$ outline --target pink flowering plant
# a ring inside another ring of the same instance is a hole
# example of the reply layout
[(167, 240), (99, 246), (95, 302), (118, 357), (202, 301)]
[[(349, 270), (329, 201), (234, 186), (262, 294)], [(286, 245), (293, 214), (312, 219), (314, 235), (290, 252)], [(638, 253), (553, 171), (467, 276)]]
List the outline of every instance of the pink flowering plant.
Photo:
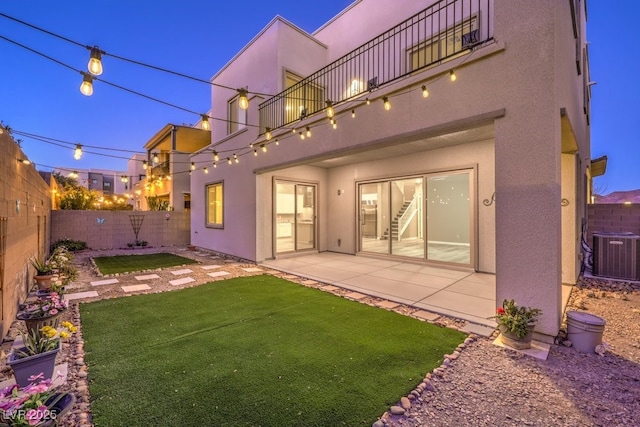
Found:
[(512, 299), (509, 300), (505, 299), (501, 307), (498, 307), (496, 311), (496, 315), (491, 317), (506, 331), (514, 334), (520, 338), (524, 338), (529, 333), (529, 326), (535, 325), (537, 319), (542, 313), (541, 309), (518, 306), (516, 302)]
[(48, 317), (53, 316), (68, 309), (68, 301), (61, 298), (57, 292), (52, 292), (51, 294), (45, 297), (40, 297), (34, 302), (27, 305), (24, 314), (27, 318), (32, 319)]
[(53, 393), (51, 385), (54, 380), (50, 379), (44, 380), (42, 372), (41, 374), (28, 378), (31, 382), (28, 386), (21, 388), (17, 385), (13, 385), (0, 390), (0, 426), (22, 427), (23, 426), (39, 426), (50, 420), (55, 420), (59, 414), (59, 410), (52, 409), (61, 399), (65, 397), (65, 393)]

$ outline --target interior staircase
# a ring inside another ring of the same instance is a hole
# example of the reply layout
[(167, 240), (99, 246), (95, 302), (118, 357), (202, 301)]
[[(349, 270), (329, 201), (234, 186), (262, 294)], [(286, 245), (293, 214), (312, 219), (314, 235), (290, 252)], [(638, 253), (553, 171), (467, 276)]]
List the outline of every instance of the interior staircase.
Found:
[[(409, 207), (412, 201), (405, 201), (395, 217), (391, 222), (391, 238), (396, 241), (398, 240), (399, 226), (399, 220), (403, 215)], [(389, 228), (387, 228), (381, 236), (381, 240), (389, 240)]]

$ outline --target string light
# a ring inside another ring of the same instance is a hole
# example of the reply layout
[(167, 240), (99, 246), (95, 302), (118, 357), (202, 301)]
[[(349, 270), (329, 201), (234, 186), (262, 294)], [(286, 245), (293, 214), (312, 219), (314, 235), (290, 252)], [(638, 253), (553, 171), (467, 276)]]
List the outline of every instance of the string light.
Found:
[(213, 157), (215, 162), (218, 162), (219, 160), (219, 155), (217, 151), (213, 151)]
[(190, 167), (190, 169), (191, 171), (195, 170), (195, 166), (196, 167), (194, 162), (191, 162)]
[(327, 108), (326, 113), (328, 118), (330, 118), (330, 119), (334, 117), (335, 113), (333, 106), (332, 101), (328, 100), (326, 102)]
[(305, 134), (304, 136), (303, 132), (299, 132), (300, 139), (303, 140), (305, 139)]
[(130, 182), (129, 181), (128, 177), (123, 175), (122, 177), (121, 175), (121, 182), (126, 183)]
[(215, 161), (213, 164), (213, 168), (217, 168), (217, 164)]
[(232, 161), (231, 158), (227, 158), (227, 163), (230, 165), (232, 165)]
[(366, 99), (366, 105), (370, 105), (370, 101), (368, 97)]
[(148, 165), (148, 164), (147, 160), (143, 160), (143, 168), (146, 169), (147, 169)]
[(201, 126), (203, 130), (210, 130), (210, 126), (209, 119), (207, 114), (201, 114)]
[(256, 149), (253, 150), (254, 156), (255, 156), (259, 155), (258, 154)]
[(272, 139), (272, 137), (271, 128), (267, 127), (266, 128), (265, 135), (265, 139), (268, 141)]
[(239, 163), (239, 159), (235, 153), (233, 155), (235, 163)]
[(82, 145), (80, 144), (76, 144), (76, 147), (74, 151), (74, 159), (79, 161), (82, 156)]
[(306, 129), (306, 137), (309, 138), (313, 135), (312, 134), (309, 126), (307, 126)]
[(31, 161), (26, 158), (22, 159), (17, 159), (17, 161), (21, 163), (26, 165), (30, 165), (31, 163)]
[(159, 158), (157, 153), (153, 153), (153, 163), (157, 164), (159, 162)]
[(337, 129), (337, 121), (334, 119), (332, 119), (332, 126), (334, 130)]
[(101, 53), (100, 49), (96, 46), (95, 46), (90, 49), (90, 59), (88, 63), (88, 70), (92, 75), (98, 76), (103, 73), (103, 69), (101, 61)]
[(278, 146), (279, 146), (279, 141), (277, 138), (275, 141), (275, 145)]
[(93, 93), (93, 77), (87, 73), (81, 72), (83, 76), (83, 81), (80, 87), (80, 90), (83, 95), (87, 96), (91, 96)]
[(206, 174), (208, 174), (208, 168), (206, 167), (204, 167), (203, 172)]
[(239, 94), (238, 100), (239, 102), (239, 107), (244, 110), (247, 110), (249, 106), (249, 102), (247, 96), (247, 90), (245, 89), (236, 89)]
[(453, 69), (452, 71), (451, 69), (450, 74), (450, 79), (453, 83), (454, 82), (457, 80), (457, 77)]
[(382, 101), (383, 99), (384, 108), (387, 112), (388, 111), (391, 109), (391, 104), (388, 98), (389, 97), (383, 97)]
[(296, 130), (294, 126), (292, 129), (292, 133), (295, 134), (296, 132)]
[(265, 152), (267, 152), (267, 148), (265, 144), (263, 144), (265, 143), (261, 144), (261, 146), (260, 146), (262, 151)]
[(426, 85), (422, 85), (422, 94), (423, 98), (427, 98), (429, 95), (429, 91), (427, 89)]
[(351, 113), (351, 117), (354, 118), (356, 117), (356, 114), (355, 109), (352, 109)]

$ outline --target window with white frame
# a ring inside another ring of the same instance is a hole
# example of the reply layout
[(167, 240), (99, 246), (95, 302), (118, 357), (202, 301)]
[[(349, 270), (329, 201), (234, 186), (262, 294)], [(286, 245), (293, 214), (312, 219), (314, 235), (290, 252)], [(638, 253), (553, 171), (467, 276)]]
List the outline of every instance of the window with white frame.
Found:
[(218, 183), (213, 183), (206, 186), (206, 227), (223, 228), (223, 213), (224, 209), (223, 200), (223, 182), (216, 182)]
[(240, 108), (239, 101), (239, 96), (235, 96), (235, 97), (228, 101), (228, 134), (234, 133), (246, 127), (247, 119), (247, 111)]

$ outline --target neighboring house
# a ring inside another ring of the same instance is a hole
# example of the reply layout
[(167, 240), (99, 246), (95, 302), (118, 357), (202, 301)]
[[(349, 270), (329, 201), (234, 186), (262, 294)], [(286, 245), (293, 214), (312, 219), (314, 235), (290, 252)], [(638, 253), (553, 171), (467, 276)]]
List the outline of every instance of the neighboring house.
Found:
[(72, 171), (68, 168), (55, 168), (52, 173), (58, 173), (64, 176), (72, 176), (77, 180), (78, 184), (90, 190), (96, 190), (104, 196), (123, 195), (126, 191), (125, 186), (121, 178), (127, 173), (124, 171), (120, 171), (101, 169), (75, 169)]
[[(519, 304), (539, 307), (545, 312), (536, 330), (554, 337), (561, 323), (561, 283), (575, 284), (580, 268), (579, 235), (590, 193), (590, 89), (585, 0), (458, 0), (436, 1), (397, 0), (361, 0), (355, 2), (312, 34), (277, 16), (213, 77), (211, 116), (229, 119), (227, 125), (213, 125), (211, 144), (191, 157), (198, 166), (191, 179), (192, 244), (259, 262), (306, 251), (331, 251), (349, 254), (365, 254), (496, 274), (496, 299), (515, 298)], [(239, 109), (239, 93), (220, 86), (249, 89), (249, 110)], [(213, 169), (215, 153), (220, 159)]]
[(134, 179), (141, 179), (133, 186), (134, 209), (141, 210), (148, 210), (147, 197), (153, 197), (177, 211), (190, 210), (190, 188), (191, 154), (209, 145), (211, 141), (210, 131), (195, 127), (167, 124), (145, 144), (144, 148), (147, 153), (143, 160), (134, 156), (129, 162), (129, 169), (136, 171)]

